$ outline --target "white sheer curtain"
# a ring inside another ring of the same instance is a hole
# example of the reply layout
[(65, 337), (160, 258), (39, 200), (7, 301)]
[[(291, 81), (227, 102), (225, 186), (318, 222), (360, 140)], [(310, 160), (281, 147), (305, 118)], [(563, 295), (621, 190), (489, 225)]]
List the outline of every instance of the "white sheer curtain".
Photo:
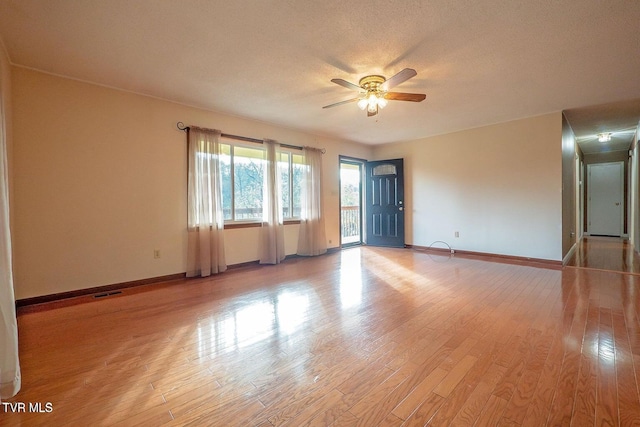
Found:
[(18, 350), (18, 342), (17, 323), (15, 307), (15, 298), (13, 285), (9, 212), (8, 174), (6, 151), (5, 113), (2, 101), (3, 97), (0, 92), (0, 398), (10, 398), (17, 394), (21, 386), (21, 379)]
[(224, 219), (222, 207), (221, 172), (220, 167), (221, 147), (220, 140), (221, 132), (217, 130), (209, 130), (191, 127), (188, 132), (188, 236), (187, 277), (199, 276), (204, 277), (221, 272), (226, 270), (224, 246)]
[(261, 230), (260, 251), (260, 264), (278, 264), (285, 259), (283, 213), (282, 208), (281, 175), (278, 166), (278, 161), (275, 141), (265, 139), (264, 144), (266, 148), (267, 158), (267, 164), (265, 173), (263, 199), (263, 221)]
[(327, 250), (324, 219), (322, 211), (322, 193), (321, 189), (322, 173), (322, 152), (316, 148), (306, 147), (303, 150), (303, 162), (302, 201), (301, 219), (298, 243), (297, 254), (305, 256), (314, 256), (324, 254)]

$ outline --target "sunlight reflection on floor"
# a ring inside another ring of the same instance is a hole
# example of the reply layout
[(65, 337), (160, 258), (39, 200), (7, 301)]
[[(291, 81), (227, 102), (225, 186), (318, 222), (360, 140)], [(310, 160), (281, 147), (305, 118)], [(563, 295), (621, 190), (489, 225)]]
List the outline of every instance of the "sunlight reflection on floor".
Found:
[(352, 248), (354, 249), (343, 250), (340, 255), (341, 257), (340, 282), (340, 299), (343, 310), (361, 305), (362, 301), (362, 290), (363, 292), (362, 279), (361, 254), (360, 248)]
[(200, 357), (210, 354), (234, 351), (249, 346), (277, 335), (290, 335), (299, 330), (306, 320), (310, 304), (309, 292), (285, 290), (273, 296), (266, 296), (262, 299), (238, 308), (221, 319), (209, 318), (197, 327), (198, 345)]

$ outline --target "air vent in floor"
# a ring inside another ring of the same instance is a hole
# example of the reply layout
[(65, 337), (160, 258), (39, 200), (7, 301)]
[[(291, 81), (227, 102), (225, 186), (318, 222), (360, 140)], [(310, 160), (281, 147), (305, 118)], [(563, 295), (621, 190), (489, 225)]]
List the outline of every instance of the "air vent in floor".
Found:
[(116, 295), (122, 294), (122, 291), (114, 291), (112, 292), (108, 292), (104, 293), (96, 294), (93, 296), (95, 300), (96, 299), (103, 298)]

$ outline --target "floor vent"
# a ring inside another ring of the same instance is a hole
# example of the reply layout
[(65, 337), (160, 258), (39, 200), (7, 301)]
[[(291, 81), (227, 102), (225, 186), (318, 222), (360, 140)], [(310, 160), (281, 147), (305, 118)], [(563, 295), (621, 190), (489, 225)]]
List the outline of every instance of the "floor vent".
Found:
[(95, 300), (96, 299), (103, 298), (116, 295), (122, 294), (122, 291), (113, 291), (111, 292), (96, 294), (93, 296)]

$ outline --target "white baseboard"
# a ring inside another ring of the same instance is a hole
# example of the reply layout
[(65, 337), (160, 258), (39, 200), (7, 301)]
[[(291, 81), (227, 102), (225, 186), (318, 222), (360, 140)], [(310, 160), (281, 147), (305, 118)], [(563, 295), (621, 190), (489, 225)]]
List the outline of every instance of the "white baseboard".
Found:
[(570, 249), (567, 254), (563, 259), (562, 261), (562, 265), (565, 266), (573, 255), (577, 248), (578, 244), (578, 242), (574, 242), (574, 243)]

